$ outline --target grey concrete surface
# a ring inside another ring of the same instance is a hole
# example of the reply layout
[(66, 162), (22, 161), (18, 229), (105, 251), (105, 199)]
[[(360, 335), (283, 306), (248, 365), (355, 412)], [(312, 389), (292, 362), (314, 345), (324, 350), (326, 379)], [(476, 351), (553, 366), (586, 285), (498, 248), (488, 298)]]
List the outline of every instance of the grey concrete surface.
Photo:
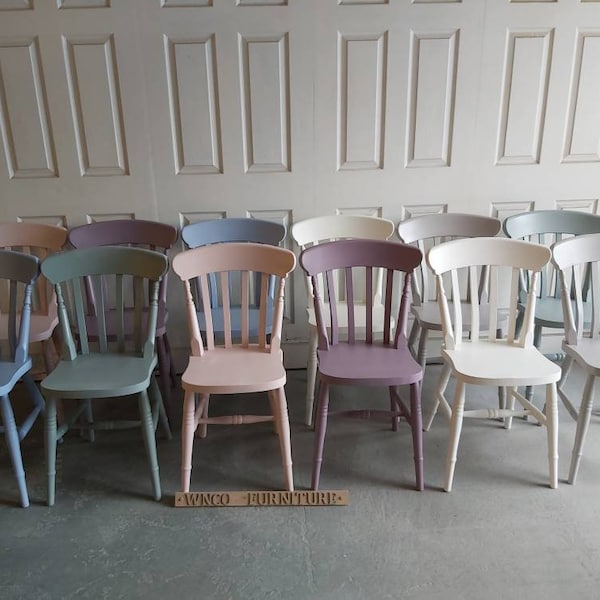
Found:
[[(134, 598), (207, 599), (473, 599), (599, 599), (600, 589), (600, 417), (593, 418), (576, 487), (565, 483), (576, 425), (561, 406), (559, 440), (559, 489), (548, 489), (545, 429), (517, 418), (509, 432), (496, 421), (468, 420), (463, 427), (453, 493), (441, 492), (448, 428), (440, 415), (424, 438), (426, 491), (413, 491), (414, 476), (409, 429), (404, 423), (396, 435), (382, 421), (331, 420), (326, 443), (321, 489), (349, 489), (350, 504), (346, 507), (212, 508), (174, 509), (174, 494), (179, 488), (180, 441), (178, 427), (173, 442), (158, 439), (163, 498), (159, 504), (150, 498), (150, 482), (140, 431), (99, 432), (93, 445), (71, 433), (60, 447), (56, 506), (46, 508), (42, 426), (38, 426), (22, 446), (32, 506), (26, 510), (17, 506), (18, 495), (4, 443), (0, 443), (0, 599)], [(280, 489), (283, 483), (277, 440), (269, 423), (242, 427), (212, 427), (206, 440), (195, 439), (192, 490)], [(291, 416), (295, 482), (298, 490), (309, 486), (313, 433), (303, 425), (305, 371), (289, 372), (287, 393)], [(359, 404), (362, 396), (383, 407), (387, 405), (385, 391), (339, 388), (332, 394), (332, 407), (342, 403)], [(496, 390), (467, 389), (469, 405), (496, 405)], [(228, 399), (240, 413), (248, 403), (268, 407), (266, 398), (251, 396)], [(440, 366), (429, 366), (422, 397), (426, 406)], [(214, 399), (214, 411), (225, 410), (225, 399)], [(575, 378), (574, 390), (583, 382)]]

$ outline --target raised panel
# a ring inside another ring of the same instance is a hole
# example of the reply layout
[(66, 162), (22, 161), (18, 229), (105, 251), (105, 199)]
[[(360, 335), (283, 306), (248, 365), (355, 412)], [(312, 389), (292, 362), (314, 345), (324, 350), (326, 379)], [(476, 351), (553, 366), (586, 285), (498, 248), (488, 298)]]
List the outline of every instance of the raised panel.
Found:
[(208, 7), (213, 5), (213, 0), (161, 0), (161, 7), (173, 8), (188, 7)]
[(33, 10), (33, 0), (0, 0), (0, 11), (19, 10)]
[(383, 207), (379, 206), (369, 206), (365, 207), (337, 207), (334, 214), (339, 215), (368, 216), (373, 217), (382, 217), (383, 211)]
[(112, 220), (135, 219), (135, 213), (126, 212), (128, 213), (90, 213), (86, 215), (86, 223), (90, 224), (90, 223), (106, 221)]
[(58, 0), (58, 8), (63, 9), (90, 8), (106, 8), (110, 7), (110, 0)]
[(433, 32), (423, 33), (412, 31), (409, 60), (409, 86), (406, 153), (406, 167), (450, 167), (452, 141), (459, 35), (459, 30), (445, 32)]
[(553, 30), (541, 30), (522, 32), (508, 31), (501, 105), (497, 158), (497, 165), (537, 164), (540, 160), (540, 156), (547, 99), (553, 40)]
[(128, 164), (125, 140), (121, 98), (115, 52), (114, 36), (110, 34), (63, 38), (64, 52), (77, 150), (81, 176), (107, 176), (128, 174)]
[(579, 31), (577, 37), (575, 56), (572, 77), (563, 156), (563, 162), (600, 162), (600, 109), (600, 78), (598, 72), (600, 61), (600, 31), (587, 32)]
[(375, 34), (360, 34), (356, 35), (340, 34), (338, 38), (339, 47), (338, 56), (339, 73), (338, 78), (338, 170), (383, 169), (385, 114), (386, 68), (387, 58), (387, 32)]
[(240, 76), (242, 95), (241, 111), (243, 128), (242, 132), (245, 168), (246, 172), (278, 172), (291, 170), (291, 154), (289, 96), (289, 65), (288, 34), (273, 36), (239, 36), (240, 60)]
[(8, 171), (10, 178), (41, 178), (58, 176), (55, 153), (47, 103), (45, 85), (37, 38), (5, 40), (0, 41), (0, 127)]
[(437, 214), (443, 214), (448, 212), (448, 204), (444, 203), (442, 204), (434, 204), (412, 205), (403, 205), (401, 208), (401, 220), (405, 220), (411, 218), (424, 215)]
[(534, 202), (528, 201), (514, 201), (512, 202), (492, 202), (490, 206), (490, 216), (503, 221), (509, 216), (525, 212), (534, 211)]
[(66, 215), (35, 215), (31, 216), (17, 216), (17, 222), (22, 223), (29, 223), (42, 224), (62, 227), (67, 229), (67, 220)]
[(220, 116), (214, 36), (199, 40), (178, 40), (170, 39), (165, 36), (165, 45), (169, 87), (172, 133), (176, 174), (197, 173), (222, 173), (222, 153)]
[(567, 200), (556, 200), (556, 208), (562, 210), (575, 210), (592, 214), (597, 214), (598, 210), (598, 199), (571, 199)]
[(239, 6), (288, 6), (288, 0), (237, 0), (236, 5)]

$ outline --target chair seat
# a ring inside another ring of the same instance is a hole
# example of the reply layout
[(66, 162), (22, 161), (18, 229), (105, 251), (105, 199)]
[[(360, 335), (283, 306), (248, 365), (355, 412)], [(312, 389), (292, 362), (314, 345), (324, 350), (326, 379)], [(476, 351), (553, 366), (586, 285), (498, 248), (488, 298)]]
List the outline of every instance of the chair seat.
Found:
[(32, 363), (31, 359), (29, 358), (23, 363), (17, 363), (5, 361), (0, 361), (0, 396), (7, 395), (13, 388), (19, 379), (31, 369)]
[[(248, 313), (249, 337), (256, 337), (260, 329), (259, 318), (260, 310), (256, 307), (249, 307)], [(233, 337), (239, 337), (241, 334), (241, 308), (232, 306), (230, 310), (230, 326)], [(223, 307), (217, 307), (211, 310), (213, 330), (216, 332), (223, 332), (225, 329), (223, 311)], [(266, 308), (266, 332), (268, 335), (271, 331), (273, 314), (273, 306), (269, 303)], [(201, 331), (206, 331), (205, 314), (201, 311), (197, 311), (199, 327)]]
[(412, 384), (422, 379), (422, 368), (414, 359), (406, 347), (397, 349), (377, 344), (368, 344), (364, 342), (358, 342), (354, 344), (341, 343), (326, 350), (318, 350), (319, 374), (331, 383), (386, 386)]
[[(542, 298), (537, 300), (535, 314), (535, 323), (543, 327), (556, 328), (563, 328), (564, 320), (561, 298)], [(584, 319), (585, 325), (590, 324), (592, 307), (589, 301), (584, 304)], [(573, 315), (575, 315), (575, 302), (572, 302)]]
[[(117, 311), (113, 309), (105, 311), (106, 327), (107, 334), (110, 339), (117, 338), (112, 333), (118, 331), (117, 318)], [(156, 336), (160, 336), (165, 334), (168, 314), (165, 304), (159, 304), (156, 327)], [(127, 336), (133, 336), (135, 319), (135, 312), (133, 307), (126, 307), (124, 311), (124, 329)], [(97, 337), (98, 329), (98, 324), (96, 316), (86, 316), (86, 325), (89, 338), (93, 338)], [(143, 307), (143, 313), (148, 313), (148, 307)], [(143, 319), (145, 329), (146, 319)], [(145, 336), (145, 330), (141, 334)]]
[(584, 338), (579, 339), (576, 346), (570, 345), (563, 342), (562, 347), (564, 352), (570, 356), (586, 369), (589, 373), (600, 377), (600, 342), (598, 339)]
[(42, 381), (42, 388), (44, 392), (63, 398), (94, 398), (122, 396), (142, 392), (150, 386), (150, 377), (157, 361), (156, 355), (149, 358), (121, 354), (103, 353), (91, 353), (77, 356), (73, 361), (61, 360), (54, 370)]
[[(442, 329), (440, 310), (437, 302), (426, 302), (418, 306), (411, 306), (411, 313), (418, 319), (420, 324), (428, 329), (433, 330), (441, 331)], [(461, 311), (462, 315), (463, 331), (469, 330), (471, 323), (471, 313), (470, 304), (466, 303), (461, 303)], [(480, 330), (487, 330), (489, 322), (489, 305), (483, 304), (479, 306), (480, 312)], [(509, 315), (507, 310), (501, 308), (498, 312), (497, 328), (502, 330), (507, 328)], [(449, 301), (448, 305), (451, 314), (453, 314), (454, 308), (453, 303)]]
[[(372, 313), (373, 323), (373, 332), (381, 332), (383, 328), (384, 314), (384, 306), (379, 304), (374, 304)], [(348, 325), (348, 315), (347, 304), (344, 302), (336, 302), (338, 322), (338, 330), (347, 329)], [(366, 328), (366, 313), (364, 305), (359, 304), (354, 307), (354, 312), (355, 328), (359, 330)], [(316, 318), (314, 308), (310, 306), (307, 310), (309, 325), (316, 327)], [(329, 314), (329, 308), (325, 303), (324, 308), (324, 314)], [(393, 327), (395, 322), (393, 316), (391, 319), (391, 327)]]
[[(31, 314), (30, 325), (30, 332), (29, 339), (30, 343), (39, 342), (46, 340), (50, 337), (58, 323), (58, 318), (56, 314), (45, 315), (41, 314)], [(8, 315), (4, 313), (0, 315), (0, 339), (4, 340), (8, 338)], [(17, 326), (18, 324), (20, 319), (17, 319)]]
[(184, 389), (207, 394), (213, 393), (228, 394), (257, 392), (273, 390), (283, 387), (286, 382), (286, 373), (282, 363), (282, 355), (280, 351), (272, 354), (256, 345), (251, 345), (246, 348), (235, 346), (231, 348), (218, 347), (213, 350), (208, 351), (201, 357), (191, 356), (186, 369), (182, 376), (182, 385)]
[(554, 363), (542, 355), (535, 347), (523, 348), (510, 344), (505, 340), (496, 340), (490, 341), (484, 340), (477, 342), (463, 342), (457, 350), (442, 350), (443, 355), (448, 361), (455, 375), (467, 383), (482, 385), (507, 386), (534, 385), (543, 385), (559, 381), (561, 372), (560, 366)]

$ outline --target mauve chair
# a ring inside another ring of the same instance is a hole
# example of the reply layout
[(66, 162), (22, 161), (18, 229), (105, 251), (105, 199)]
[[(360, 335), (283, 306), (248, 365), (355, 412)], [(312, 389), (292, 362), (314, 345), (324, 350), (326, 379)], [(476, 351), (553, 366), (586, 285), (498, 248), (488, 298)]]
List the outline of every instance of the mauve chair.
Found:
[[(407, 345), (406, 330), (410, 298), (411, 275), (422, 259), (422, 253), (415, 247), (395, 242), (376, 240), (353, 239), (331, 242), (311, 247), (303, 251), (300, 257), (300, 264), (310, 278), (318, 333), (317, 364), (318, 397), (312, 479), (312, 488), (316, 490), (319, 486), (327, 421), (329, 413), (329, 389), (331, 385), (383, 386), (388, 388), (390, 399), (390, 411), (377, 410), (368, 405), (365, 410), (341, 410), (337, 414), (368, 416), (384, 415), (391, 418), (393, 431), (397, 430), (399, 418), (404, 418), (411, 427), (417, 491), (424, 489), (423, 468), (421, 398), (422, 368), (411, 355)], [(374, 336), (374, 281), (378, 269), (383, 270), (382, 319), (382, 340), (376, 340)], [(366, 298), (364, 303), (360, 302), (361, 322), (365, 325), (359, 330), (356, 326), (355, 299)], [(342, 288), (345, 292), (345, 315), (339, 315), (338, 293)], [(401, 398), (399, 386), (409, 386), (411, 402), (407, 403)], [(339, 324), (343, 321), (347, 339), (341, 340)], [(394, 312), (396, 317), (395, 332), (392, 324)], [(393, 308), (400, 298), (398, 311)], [(363, 290), (359, 289), (358, 281), (362, 282)]]

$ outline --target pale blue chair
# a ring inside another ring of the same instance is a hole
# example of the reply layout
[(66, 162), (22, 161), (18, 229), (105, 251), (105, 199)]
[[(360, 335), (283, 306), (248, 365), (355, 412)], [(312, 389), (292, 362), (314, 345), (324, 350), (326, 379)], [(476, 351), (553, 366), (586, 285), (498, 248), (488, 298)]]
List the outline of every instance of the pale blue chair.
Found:
[[(33, 363), (28, 352), (31, 311), (32, 289), (39, 275), (39, 260), (34, 256), (0, 249), (0, 279), (8, 283), (8, 340), (9, 352), (8, 357), (0, 357), (0, 406), (3, 425), (0, 429), (4, 433), (19, 489), (21, 504), (24, 507), (30, 506), (20, 446), (20, 442), (27, 435), (36, 419), (44, 407), (44, 400), (29, 372)], [(20, 380), (24, 382), (34, 407), (20, 425), (16, 424), (9, 395)]]

